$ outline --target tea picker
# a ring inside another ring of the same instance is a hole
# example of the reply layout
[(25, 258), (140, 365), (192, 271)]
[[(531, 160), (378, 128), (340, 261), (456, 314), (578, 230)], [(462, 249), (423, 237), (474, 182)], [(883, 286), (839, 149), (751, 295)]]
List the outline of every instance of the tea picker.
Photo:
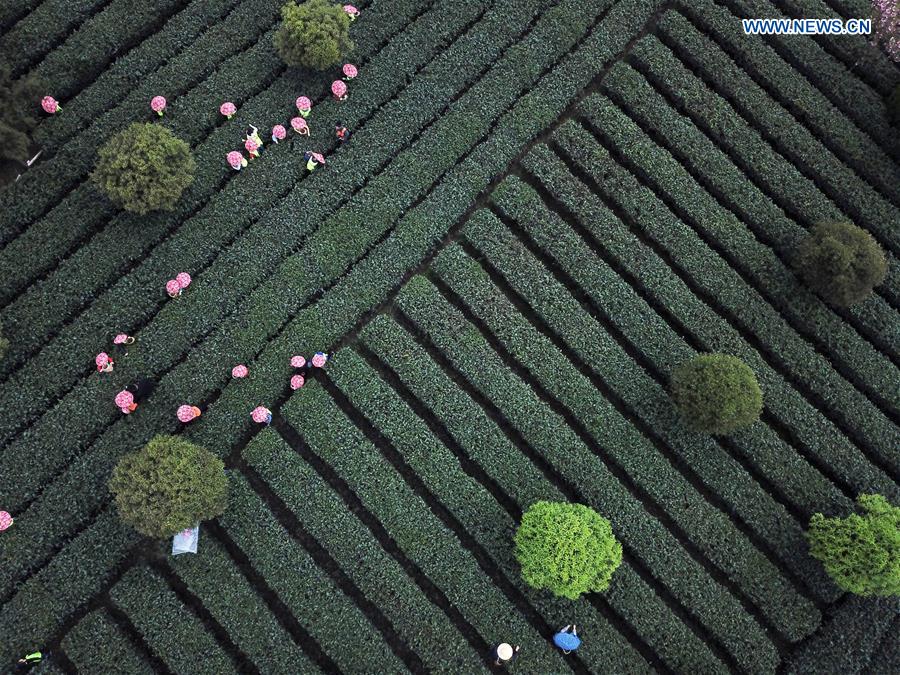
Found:
[(494, 653), (496, 659), (493, 665), (500, 666), (504, 666), (512, 662), (517, 657), (521, 647), (518, 645), (514, 647), (508, 643), (502, 643), (495, 648)]
[(582, 641), (577, 635), (576, 625), (567, 625), (554, 635), (553, 640), (556, 646), (560, 648), (566, 655), (578, 649)]

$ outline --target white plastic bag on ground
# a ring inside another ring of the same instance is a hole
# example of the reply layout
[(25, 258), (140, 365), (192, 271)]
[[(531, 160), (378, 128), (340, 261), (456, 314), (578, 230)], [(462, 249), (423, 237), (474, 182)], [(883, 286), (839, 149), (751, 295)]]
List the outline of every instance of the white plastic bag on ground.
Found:
[(192, 528), (185, 529), (174, 536), (172, 546), (172, 555), (178, 555), (184, 553), (192, 553), (196, 554), (199, 535), (199, 523)]

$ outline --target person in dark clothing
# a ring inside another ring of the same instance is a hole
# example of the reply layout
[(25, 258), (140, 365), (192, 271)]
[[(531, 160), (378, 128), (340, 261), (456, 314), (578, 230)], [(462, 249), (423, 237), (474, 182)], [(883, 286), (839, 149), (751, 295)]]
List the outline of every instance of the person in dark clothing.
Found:
[(345, 142), (349, 137), (350, 133), (347, 127), (342, 124), (339, 120), (336, 124), (335, 129), (336, 136), (341, 143)]
[(303, 375), (307, 379), (313, 375), (313, 371), (317, 369), (324, 368), (325, 364), (332, 359), (334, 355), (333, 352), (326, 353), (320, 352), (316, 352), (311, 358), (307, 360), (300, 370)]
[(156, 387), (156, 383), (149, 379), (141, 377), (133, 383), (126, 386), (126, 390), (132, 393), (136, 403), (141, 403), (152, 394)]
[(118, 358), (124, 358), (128, 353), (128, 348), (135, 342), (135, 338), (124, 333), (120, 333), (115, 335), (112, 341), (113, 345), (112, 349)]
[(494, 659), (494, 665), (499, 666), (504, 666), (509, 664), (517, 657), (520, 650), (519, 644), (514, 647), (508, 643), (502, 643), (493, 649), (492, 656)]

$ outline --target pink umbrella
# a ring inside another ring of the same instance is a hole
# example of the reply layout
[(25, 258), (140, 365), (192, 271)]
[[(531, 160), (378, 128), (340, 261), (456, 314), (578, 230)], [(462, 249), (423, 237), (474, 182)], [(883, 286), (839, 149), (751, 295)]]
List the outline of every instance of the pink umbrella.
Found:
[(296, 390), (302, 387), (305, 381), (303, 376), (298, 374), (291, 377), (290, 382), (290, 386), (292, 390)]
[(248, 368), (244, 364), (239, 364), (232, 369), (232, 377), (237, 378), (243, 378), (247, 376), (249, 372)]
[(295, 117), (291, 119), (290, 123), (292, 127), (297, 133), (301, 133), (309, 127), (306, 120), (301, 117)]
[(301, 96), (296, 99), (295, 104), (299, 111), (307, 111), (311, 110), (312, 105), (311, 101), (307, 96)]
[(54, 114), (61, 111), (58, 101), (53, 97), (48, 95), (42, 98), (41, 105), (44, 111), (50, 114)]
[(236, 151), (230, 151), (226, 156), (227, 161), (232, 168), (237, 170), (241, 169), (243, 157), (240, 152)]
[(292, 367), (297, 368), (301, 368), (305, 365), (306, 359), (300, 355), (296, 355), (291, 358), (290, 363)]
[(134, 399), (132, 393), (126, 390), (121, 390), (116, 396), (114, 400), (115, 404), (120, 408), (126, 409), (134, 403)]
[(0, 511), (0, 531), (3, 531), (9, 528), (13, 523), (13, 518), (8, 512), (4, 511)]
[(312, 358), (312, 365), (317, 368), (323, 368), (327, 360), (327, 355), (321, 352), (317, 352)]
[(347, 87), (345, 83), (341, 80), (334, 80), (331, 86), (331, 90), (334, 96), (339, 99), (343, 98), (347, 93)]
[(223, 102), (220, 107), (220, 113), (230, 119), (232, 118), (236, 111), (236, 106), (231, 102)]
[(177, 417), (181, 422), (186, 423), (190, 422), (197, 416), (195, 407), (188, 405), (181, 405), (177, 410)]
[(187, 288), (190, 284), (192, 280), (189, 274), (185, 272), (181, 272), (177, 274), (175, 279), (179, 286), (183, 289)]
[(156, 96), (151, 99), (150, 105), (152, 110), (158, 114), (159, 116), (163, 116), (163, 111), (165, 110), (167, 103), (166, 99), (162, 96)]
[(266, 408), (262, 406), (258, 406), (252, 411), (251, 416), (254, 421), (258, 423), (266, 423), (271, 412)]
[(321, 164), (325, 164), (325, 159), (323, 155), (319, 153), (314, 152), (310, 152), (311, 156), (319, 163)]
[(176, 279), (172, 279), (166, 282), (166, 291), (171, 297), (175, 297), (181, 294), (182, 288)]
[(354, 64), (347, 63), (343, 65), (342, 69), (343, 73), (346, 78), (351, 79), (355, 78), (358, 74), (358, 70)]
[(275, 125), (272, 129), (272, 135), (273, 141), (277, 143), (279, 140), (283, 140), (286, 136), (286, 128), (282, 125)]

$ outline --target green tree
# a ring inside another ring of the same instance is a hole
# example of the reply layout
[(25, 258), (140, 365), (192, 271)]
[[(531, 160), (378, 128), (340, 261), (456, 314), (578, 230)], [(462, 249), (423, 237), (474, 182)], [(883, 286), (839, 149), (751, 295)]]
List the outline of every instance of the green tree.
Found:
[(281, 57), (287, 65), (323, 70), (340, 62), (347, 53), (354, 47), (349, 37), (350, 18), (343, 10), (341, 5), (327, 0), (308, 0), (300, 5), (292, 1), (281, 8), (282, 22), (275, 35), (275, 45)]
[(33, 77), (24, 77), (14, 81), (8, 66), (0, 63), (0, 159), (24, 162), (28, 160), (30, 143), (29, 135), (37, 123), (41, 93), (38, 85)]
[(192, 183), (196, 165), (187, 143), (177, 137), (161, 124), (135, 123), (111, 138), (99, 151), (99, 160), (91, 177), (116, 205), (128, 211), (141, 214), (160, 209), (171, 210), (183, 192)]
[(139, 451), (125, 455), (116, 466), (109, 483), (122, 519), (140, 532), (151, 537), (165, 538), (193, 525), (199, 521), (213, 518), (223, 513), (226, 506), (228, 482), (222, 461), (210, 452), (179, 437), (158, 435)]
[(724, 354), (712, 353), (699, 355), (675, 369), (672, 378), (672, 395), (678, 408), (690, 427), (697, 431), (714, 434), (727, 434), (749, 425), (759, 418), (763, 403), (762, 394), (755, 375), (747, 365), (736, 357)]
[(622, 547), (613, 534), (610, 522), (589, 507), (580, 504), (540, 501), (530, 506), (523, 516), (515, 536), (515, 555), (521, 566), (523, 579), (532, 587), (551, 590), (555, 595), (575, 600), (584, 593), (605, 591), (609, 586), (612, 575), (622, 561)]
[(825, 222), (814, 226), (807, 237), (800, 242), (794, 261), (794, 265), (799, 275), (808, 286), (828, 302), (841, 307), (847, 307), (863, 299), (870, 294), (873, 288), (883, 282), (887, 274), (887, 264), (884, 253), (878, 244), (868, 232), (848, 222)]
[(807, 535), (812, 556), (823, 563), (826, 571), (840, 588), (860, 596), (891, 596), (900, 595), (900, 507), (893, 506), (881, 495), (866, 494), (858, 496), (857, 503), (865, 511), (862, 515), (852, 514), (844, 518), (828, 518), (819, 512), (813, 515)]

